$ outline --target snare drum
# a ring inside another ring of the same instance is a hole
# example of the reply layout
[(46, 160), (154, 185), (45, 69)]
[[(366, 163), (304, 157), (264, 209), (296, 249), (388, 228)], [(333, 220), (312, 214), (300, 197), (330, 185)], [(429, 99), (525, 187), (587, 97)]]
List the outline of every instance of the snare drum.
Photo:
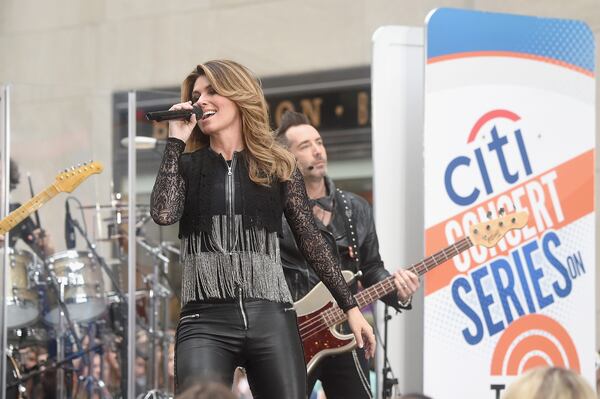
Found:
[[(54, 273), (58, 282), (64, 288), (64, 302), (73, 322), (83, 322), (96, 319), (104, 313), (107, 305), (102, 271), (91, 253), (71, 250), (57, 253), (47, 259), (49, 272)], [(60, 310), (54, 289), (48, 289), (45, 306), (44, 320), (53, 325), (58, 325)]]
[[(10, 329), (20, 328), (32, 324), (38, 319), (40, 311), (39, 306), (39, 299), (37, 288), (33, 283), (32, 274), (36, 268), (36, 258), (29, 251), (21, 250), (9, 249), (9, 263), (6, 268), (8, 276), (8, 285), (6, 286), (7, 322), (7, 328)], [(0, 248), (0, 256), (4, 256), (4, 250)]]

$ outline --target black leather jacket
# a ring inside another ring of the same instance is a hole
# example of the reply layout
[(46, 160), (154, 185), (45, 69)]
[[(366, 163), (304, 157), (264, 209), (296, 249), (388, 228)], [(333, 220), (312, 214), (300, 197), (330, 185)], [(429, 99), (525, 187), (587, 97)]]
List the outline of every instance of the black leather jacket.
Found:
[[(319, 228), (328, 244), (335, 247), (335, 253), (340, 263), (342, 270), (362, 271), (361, 283), (364, 287), (368, 287), (388, 277), (390, 273), (385, 269), (379, 253), (378, 239), (370, 204), (363, 198), (350, 192), (343, 191), (349, 210), (349, 215), (355, 225), (358, 241), (359, 263), (350, 256), (348, 236), (344, 220), (346, 213), (344, 205), (339, 203), (332, 180), (326, 177), (326, 182), (329, 199), (333, 201), (333, 209), (331, 223), (325, 227), (320, 221), (316, 220)], [(290, 228), (284, 217), (283, 224), (283, 237), (280, 241), (281, 255), (284, 273), (294, 301), (298, 300), (306, 295), (319, 281), (318, 275), (307, 264), (297, 246)], [(404, 309), (410, 309), (410, 304), (406, 307), (402, 307), (398, 301), (397, 294), (394, 292), (382, 298), (384, 302), (397, 310)], [(357, 284), (353, 283), (351, 287), (353, 293), (357, 293)]]

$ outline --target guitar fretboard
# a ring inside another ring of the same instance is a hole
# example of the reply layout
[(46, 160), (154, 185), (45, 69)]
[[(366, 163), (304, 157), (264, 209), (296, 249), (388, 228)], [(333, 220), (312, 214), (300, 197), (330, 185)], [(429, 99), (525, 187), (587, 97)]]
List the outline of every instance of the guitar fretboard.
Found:
[(4, 234), (9, 231), (33, 212), (41, 208), (43, 204), (58, 194), (59, 190), (52, 185), (46, 189), (33, 197), (8, 215), (0, 224), (0, 234)]
[[(467, 237), (440, 251), (435, 253), (416, 264), (406, 268), (419, 276), (424, 274), (464, 251), (470, 248), (473, 244), (470, 238)], [(396, 291), (396, 287), (394, 283), (394, 277), (390, 276), (355, 295), (359, 308), (361, 308), (375, 301), (392, 292)], [(323, 317), (329, 328), (346, 320), (346, 315), (339, 307), (335, 307), (323, 313)]]

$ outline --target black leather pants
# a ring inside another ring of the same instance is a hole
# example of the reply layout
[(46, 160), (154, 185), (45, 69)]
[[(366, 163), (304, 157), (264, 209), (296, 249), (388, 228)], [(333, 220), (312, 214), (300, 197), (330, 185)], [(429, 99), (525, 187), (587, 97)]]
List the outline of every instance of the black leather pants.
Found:
[(370, 374), (368, 362), (365, 357), (364, 350), (356, 348), (355, 350), (338, 355), (326, 357), (317, 366), (308, 378), (309, 384), (308, 388), (311, 392), (318, 378), (321, 382), (327, 399), (373, 399), (369, 378)]
[(180, 393), (193, 384), (204, 381), (218, 381), (229, 387), (233, 381), (233, 376), (236, 366), (245, 367), (254, 399), (306, 399), (306, 370), (297, 325), (296, 314), (291, 305), (260, 300), (253, 301), (210, 304), (206, 303), (195, 307), (196, 313), (182, 315), (177, 329), (175, 369), (177, 392)]

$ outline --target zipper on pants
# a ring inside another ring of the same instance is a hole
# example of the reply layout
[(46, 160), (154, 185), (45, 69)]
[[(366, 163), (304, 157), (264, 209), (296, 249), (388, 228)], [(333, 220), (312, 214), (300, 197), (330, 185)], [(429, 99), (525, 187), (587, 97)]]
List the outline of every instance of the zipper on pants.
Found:
[(245, 331), (246, 330), (248, 330), (248, 322), (246, 313), (244, 307), (242, 292), (242, 288), (238, 285), (236, 288), (236, 294), (238, 301), (238, 303), (242, 317), (243, 322)]
[(200, 314), (198, 313), (194, 313), (196, 314), (192, 314), (181, 317), (179, 321), (180, 323), (184, 321), (184, 320), (191, 319), (196, 319), (200, 317)]

